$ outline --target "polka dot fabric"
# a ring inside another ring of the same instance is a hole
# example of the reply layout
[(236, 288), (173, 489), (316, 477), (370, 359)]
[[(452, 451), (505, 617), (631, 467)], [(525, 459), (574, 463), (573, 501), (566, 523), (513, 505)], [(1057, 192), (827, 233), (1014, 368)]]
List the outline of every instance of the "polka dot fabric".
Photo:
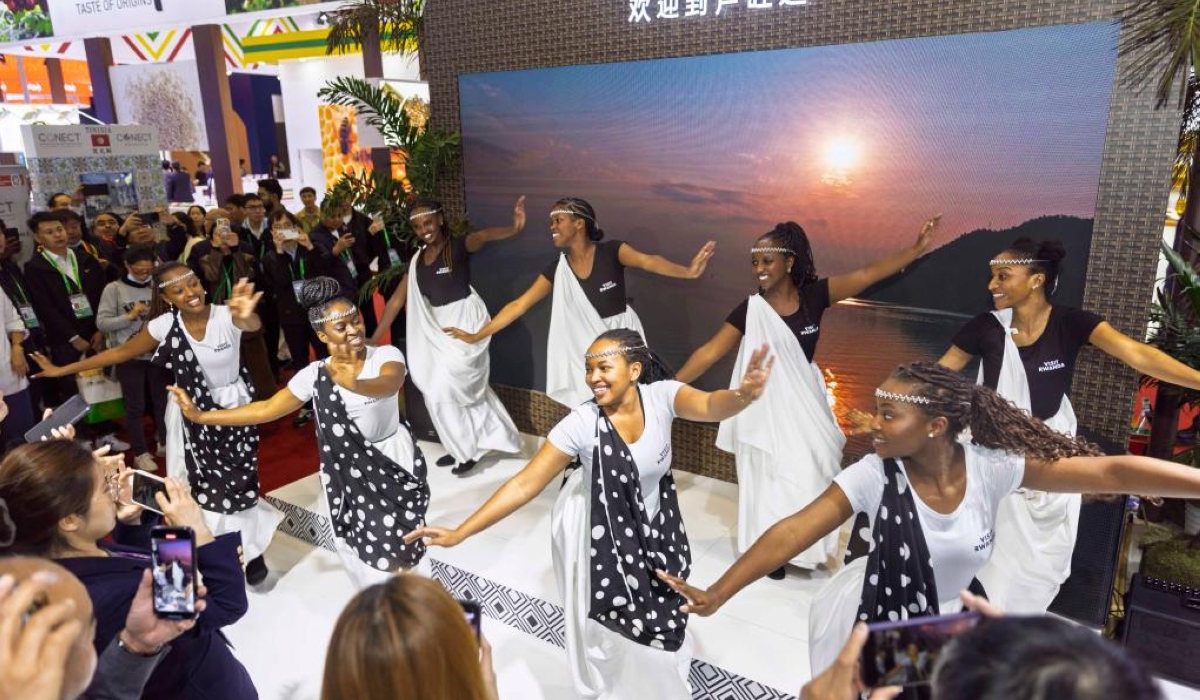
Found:
[[(345, 404), (326, 367), (322, 363), (317, 374), (317, 386), (312, 398), (320, 453), (321, 481), (327, 493), (334, 535), (354, 548), (362, 562), (380, 571), (393, 572), (415, 566), (426, 553), (426, 545), (420, 540), (410, 545), (401, 541), (404, 535), (424, 525), (430, 494), (426, 478), (427, 466), (420, 448), (414, 443), (414, 462), (411, 474), (373, 446), (350, 419)], [(403, 420), (401, 429), (412, 433), (407, 421)]]
[[(210, 512), (228, 514), (243, 512), (257, 505), (259, 486), (257, 456), (259, 437), (256, 426), (224, 426), (200, 425), (184, 420), (183, 425), (186, 464), (190, 486), (201, 508)], [(222, 409), (212, 397), (203, 371), (185, 335), (179, 315), (175, 313), (171, 328), (152, 356), (153, 363), (174, 373), (175, 381), (191, 398), (199, 410), (208, 411)], [(253, 399), (254, 393), (253, 384), (244, 364), (239, 371)]]
[(604, 414), (600, 412), (592, 464), (591, 503), (591, 595), (589, 617), (636, 643), (669, 651), (678, 651), (684, 639), (687, 617), (678, 610), (687, 601), (656, 577), (656, 568), (687, 579), (690, 570), (691, 554), (680, 512), (672, 473), (668, 470), (659, 482), (660, 509), (653, 521), (648, 517), (642, 497), (638, 471), (627, 446)]

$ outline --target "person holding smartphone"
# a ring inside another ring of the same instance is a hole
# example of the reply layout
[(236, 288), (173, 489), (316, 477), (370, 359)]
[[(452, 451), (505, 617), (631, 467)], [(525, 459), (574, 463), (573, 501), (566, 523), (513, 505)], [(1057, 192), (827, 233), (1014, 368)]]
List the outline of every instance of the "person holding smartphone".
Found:
[[(812, 502), (772, 527), (715, 582), (704, 590), (664, 571), (658, 575), (687, 599), (686, 612), (707, 616), (713, 614), (732, 596), (839, 527), (853, 515), (864, 514), (868, 524), (855, 528), (849, 551), (860, 552), (869, 544), (869, 553), (845, 564), (816, 594), (810, 611), (811, 668), (827, 668), (856, 620), (871, 622), (955, 612), (961, 608), (958, 591), (984, 592), (976, 577), (993, 552), (1000, 501), (1021, 487), (1065, 493), (1136, 493), (1186, 498), (1200, 497), (1200, 471), (1164, 460), (1124, 455), (1108, 456), (1086, 441), (1058, 433), (987, 388), (935, 363), (917, 362), (900, 366), (875, 390), (877, 410), (871, 426), (875, 451), (841, 472), (827, 489)], [(961, 434), (970, 428), (969, 443)]]
[[(329, 358), (306, 365), (283, 389), (269, 399), (226, 410), (200, 410), (183, 388), (171, 388), (185, 419), (203, 426), (257, 425), (275, 420), (311, 402), (316, 415), (324, 509), (329, 513), (336, 549), (350, 578), (360, 588), (421, 563), (426, 548), (422, 542), (404, 543), (400, 537), (423, 525), (429, 498), (426, 461), (397, 409), (397, 395), (405, 379), (404, 355), (392, 346), (373, 347), (367, 344), (364, 323), (353, 301), (339, 295), (337, 282), (328, 276), (304, 282), (299, 289), (299, 299), (318, 338), (327, 345)], [(356, 506), (368, 500), (377, 507), (362, 510)]]
[[(187, 388), (193, 399), (207, 407), (232, 407), (251, 402), (254, 396), (247, 369), (242, 366), (240, 352), (242, 332), (253, 332), (262, 327), (255, 312), (261, 297), (247, 280), (238, 281), (225, 305), (209, 305), (197, 275), (182, 263), (168, 262), (155, 269), (152, 276), (152, 301), (148, 321), (140, 331), (122, 345), (60, 368), (40, 353), (32, 355), (42, 369), (41, 376), (58, 377), (126, 362), (150, 351), (151, 362), (173, 372), (176, 384)], [(167, 474), (188, 481), (202, 505), (210, 528), (217, 533), (240, 531), (247, 561), (246, 580), (253, 585), (263, 582), (268, 572), (263, 555), (283, 515), (259, 496), (257, 430), (247, 427), (202, 429), (181, 419), (177, 405), (168, 404), (165, 419), (167, 438)]]
[(248, 673), (232, 652), (220, 630), (243, 617), (248, 606), (240, 562), (241, 537), (237, 532), (215, 536), (206, 524), (204, 512), (179, 480), (167, 479), (166, 490), (156, 498), (166, 524), (192, 529), (197, 547), (196, 568), (203, 573), (207, 607), (188, 633), (172, 640), (169, 649), (145, 634), (130, 635), (129, 620), (146, 622), (143, 593), (150, 583), (150, 531), (159, 521), (131, 502), (128, 472), (120, 455), (108, 456), (106, 448), (93, 453), (75, 440), (58, 439), (21, 446), (0, 461), (0, 497), (7, 505), (16, 534), (10, 545), (0, 548), (0, 553), (47, 557), (62, 565), (83, 583), (95, 607), (94, 649), (101, 652), (114, 643), (123, 644), (127, 653), (148, 656), (166, 653), (146, 684), (142, 697), (148, 700), (198, 700), (215, 697), (242, 700), (257, 698), (257, 692)]

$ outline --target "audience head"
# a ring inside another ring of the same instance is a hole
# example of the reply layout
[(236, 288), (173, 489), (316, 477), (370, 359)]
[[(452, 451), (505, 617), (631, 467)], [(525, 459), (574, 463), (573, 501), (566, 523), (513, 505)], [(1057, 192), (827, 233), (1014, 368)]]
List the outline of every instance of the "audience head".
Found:
[(65, 254), (68, 247), (67, 231), (61, 219), (52, 212), (37, 212), (28, 219), (28, 228), (34, 236), (36, 242), (48, 251), (60, 255)]
[(197, 226), (190, 213), (174, 212), (171, 215), (175, 222), (184, 229), (188, 238), (192, 238), (197, 236), (202, 235), (202, 231)]
[(269, 215), (269, 222), (272, 229), (293, 229), (299, 231), (303, 230), (302, 225), (297, 217), (291, 212), (282, 208), (277, 208)]
[(83, 218), (71, 209), (58, 209), (50, 213), (61, 221), (67, 234), (67, 245), (73, 248), (79, 245), (82, 240), (83, 232)]
[(309, 321), (320, 340), (328, 345), (345, 345), (355, 352), (364, 348), (367, 336), (361, 315), (353, 301), (340, 294), (340, 286), (335, 279), (328, 277), (317, 277), (303, 283), (297, 295), (298, 303), (306, 309)]
[(106, 211), (97, 215), (94, 220), (92, 229), (96, 236), (105, 240), (112, 240), (116, 238), (121, 227), (124, 222), (116, 213)]
[(197, 275), (185, 264), (171, 260), (155, 268), (152, 274), (152, 293), (150, 318), (156, 317), (172, 309), (177, 309), (184, 314), (196, 314), (205, 312), (207, 308), (206, 293)]
[(1062, 262), (1066, 256), (1065, 246), (1059, 241), (1036, 241), (1025, 236), (1016, 240), (990, 262), (991, 276), (989, 287), (996, 308), (1001, 309), (1015, 306), (1031, 296), (1044, 298), (1052, 295), (1057, 288)]
[(258, 188), (257, 195), (264, 201), (269, 211), (278, 207), (282, 199), (283, 193), (282, 187), (276, 179), (272, 178), (268, 178), (257, 181)]
[(204, 207), (200, 205), (191, 205), (187, 211), (187, 216), (193, 223), (195, 229), (196, 235), (202, 234), (204, 230), (204, 224), (206, 216), (206, 211)]
[(443, 206), (439, 201), (429, 198), (420, 198), (413, 203), (409, 209), (409, 217), (413, 230), (417, 237), (427, 245), (433, 244), (439, 241), (448, 241), (452, 236), (444, 214)]
[(953, 640), (945, 650), (934, 672), (932, 693), (936, 699), (969, 698), (976, 700), (1106, 700), (1110, 698), (1125, 700), (1158, 700), (1161, 696), (1155, 683), (1119, 646), (1090, 630), (1048, 617), (1013, 617), (987, 621)]
[(51, 195), (47, 201), (47, 207), (51, 210), (69, 209), (72, 205), (73, 198), (69, 194), (58, 192)]
[(139, 283), (148, 282), (156, 266), (157, 256), (153, 246), (140, 245), (127, 248), (124, 257), (124, 264), (130, 277)]
[[(47, 559), (18, 556), (0, 558), (0, 576), (12, 576), (18, 587), (28, 584), (35, 576), (44, 583), (42, 594), (34, 599), (30, 614), (35, 615), (46, 608), (70, 601), (73, 605), (71, 617), (59, 624), (73, 623), (78, 630), (68, 652), (63, 669), (63, 682), (60, 698), (70, 700), (81, 696), (90, 684), (97, 665), (97, 654), (93, 643), (96, 623), (91, 599), (86, 588), (70, 571)], [(45, 674), (52, 669), (38, 669)]]
[(674, 377), (673, 371), (655, 352), (648, 348), (640, 334), (630, 329), (614, 329), (601, 334), (589, 347), (585, 355), (586, 374), (585, 378), (597, 404), (602, 407), (615, 407), (624, 400), (630, 387), (638, 383), (647, 384)]
[[(754, 244), (755, 249), (781, 249), (786, 252), (775, 250), (764, 250), (752, 253), (752, 262), (757, 261), (762, 264), (764, 274), (773, 282), (781, 268), (795, 286), (800, 288), (817, 280), (813, 253), (806, 232), (799, 224), (791, 221), (777, 224), (773, 230), (759, 237)], [(755, 270), (759, 270), (759, 265), (755, 264)], [(765, 288), (770, 285), (759, 284)]]
[(299, 192), (299, 196), (305, 209), (309, 209), (315, 206), (317, 193), (314, 188), (305, 186)]
[(1075, 456), (1103, 454), (1099, 449), (1083, 440), (1058, 433), (985, 386), (977, 385), (963, 375), (933, 362), (915, 362), (899, 366), (876, 391), (877, 411), (872, 423), (875, 449), (880, 457), (891, 458), (906, 457), (920, 453), (934, 441), (955, 440), (965, 428), (971, 428), (973, 444), (1046, 460), (1052, 460)]
[(245, 195), (239, 194), (233, 194), (226, 197), (223, 203), (223, 208), (227, 211), (233, 227), (237, 227), (241, 225), (246, 216), (245, 207)]
[(479, 647), (458, 603), (435, 580), (411, 574), (400, 574), (360, 592), (351, 600), (338, 619), (327, 652), (321, 699), (352, 698), (363, 700), (391, 700), (395, 698), (420, 698), (424, 700), (485, 700), (490, 695), (480, 667)]
[(570, 243), (576, 233), (584, 232), (590, 241), (597, 242), (603, 239), (605, 233), (598, 226), (595, 212), (593, 208), (587, 201), (577, 198), (564, 198), (555, 202), (552, 208), (550, 220), (550, 227), (556, 246), (564, 246)]
[(246, 219), (254, 223), (256, 226), (265, 219), (267, 208), (265, 202), (260, 196), (251, 194), (244, 197), (244, 207)]
[(329, 231), (334, 231), (340, 228), (344, 222), (344, 210), (342, 204), (327, 196), (322, 202), (320, 209), (321, 222)]

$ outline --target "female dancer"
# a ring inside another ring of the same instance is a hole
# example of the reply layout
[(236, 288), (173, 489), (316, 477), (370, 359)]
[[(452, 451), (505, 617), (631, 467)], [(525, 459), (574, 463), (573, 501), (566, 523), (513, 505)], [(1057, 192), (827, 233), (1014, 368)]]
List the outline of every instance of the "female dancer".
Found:
[[(249, 403), (254, 395), (239, 358), (241, 333), (257, 331), (261, 324), (254, 310), (261, 296), (246, 279), (239, 282), (225, 305), (209, 305), (205, 300), (205, 292), (194, 272), (182, 263), (168, 262), (154, 269), (150, 319), (139, 332), (120, 346), (59, 368), (41, 354), (32, 355), (43, 370), (40, 376), (59, 377), (130, 361), (152, 352), (151, 362), (174, 373), (176, 385), (181, 386), (205, 408), (233, 407)], [(262, 557), (283, 515), (259, 496), (257, 455), (258, 435), (254, 428), (217, 428), (183, 423), (178, 405), (170, 401), (165, 414), (167, 475), (188, 481), (204, 511), (209, 528), (217, 534), (241, 530), (248, 583), (257, 584), (269, 573)]]
[[(979, 381), (1062, 434), (1074, 435), (1078, 424), (1067, 394), (1078, 352), (1089, 343), (1140, 372), (1166, 382), (1200, 389), (1200, 374), (1162, 352), (1122, 334), (1094, 313), (1051, 304), (1048, 299), (1056, 287), (1065, 250), (1059, 242), (1021, 238), (991, 261), (991, 279), (988, 285), (996, 310), (979, 315), (965, 325), (939, 363), (954, 370), (963, 370), (976, 356), (982, 358)], [(1044, 614), (1069, 574), (1081, 507), (1080, 495), (1024, 491), (1003, 501), (997, 519), (997, 543), (992, 559), (979, 575), (991, 599), (1008, 612), (1023, 614)]]
[(586, 347), (597, 335), (608, 329), (629, 328), (645, 335), (636, 312), (626, 304), (624, 269), (632, 267), (667, 277), (695, 280), (703, 273), (715, 249), (715, 242), (709, 241), (701, 248), (688, 267), (673, 263), (659, 256), (643, 254), (621, 240), (603, 241), (604, 233), (598, 226), (593, 208), (583, 199), (567, 198), (555, 203), (550, 215), (550, 229), (555, 247), (566, 251), (549, 265), (522, 295), (507, 305), (487, 324), (473, 333), (452, 327), (445, 329), (452, 336), (469, 343), (476, 343), (507, 327), (553, 291), (554, 295), (547, 344), (546, 395), (571, 408), (592, 397), (580, 379), (585, 374), (581, 358)]
[(567, 649), (574, 686), (581, 698), (613, 700), (637, 696), (670, 700), (691, 698), (687, 683), (692, 644), (685, 634), (686, 620), (679, 610), (682, 600), (652, 575), (655, 569), (666, 569), (686, 577), (692, 560), (671, 475), (671, 426), (675, 417), (703, 421), (723, 420), (741, 411), (761, 395), (770, 373), (766, 346), (755, 352), (740, 388), (707, 393), (669, 379), (670, 373), (635, 330), (619, 329), (602, 333), (585, 352), (586, 380), (595, 397), (559, 422), (533, 460), (455, 530), (426, 527), (409, 534), (406, 541), (428, 536), (432, 545), (451, 547), (498, 522), (534, 498), (577, 458), (583, 467), (568, 476), (551, 514), (554, 564), (565, 610)]
[[(1200, 472), (1171, 462), (1127, 455), (1101, 457), (1098, 448), (1052, 430), (988, 389), (934, 363), (919, 362), (900, 366), (876, 391), (877, 413), (872, 423), (875, 451), (840, 473), (829, 488), (803, 509), (774, 525), (714, 584), (702, 590), (667, 572), (659, 575), (688, 600), (687, 612), (709, 616), (734, 594), (811, 546), (858, 512), (868, 515), (872, 529), (854, 534), (870, 546), (870, 554), (847, 564), (819, 591), (812, 604), (810, 620), (810, 656), (813, 669), (828, 668), (856, 619), (868, 622), (953, 612), (960, 608), (959, 591), (977, 587), (972, 581), (991, 555), (999, 502), (1020, 487), (1071, 493), (1140, 493), (1187, 498), (1200, 496)], [(959, 437), (969, 427), (971, 441)]]
[[(754, 349), (767, 342), (778, 354), (776, 389), (767, 391), (764, 401), (721, 424), (716, 446), (736, 455), (739, 488), (738, 549), (744, 553), (767, 529), (825, 490), (839, 471), (845, 439), (829, 406), (823, 375), (813, 360), (825, 309), (906, 268), (925, 252), (938, 221), (938, 216), (925, 222), (914, 245), (850, 273), (821, 279), (817, 278), (811, 247), (803, 229), (794, 222), (780, 223), (751, 247), (751, 264), (760, 289), (732, 311), (714, 337), (694, 352), (677, 375), (680, 381), (692, 382), (741, 342), (731, 381), (738, 382)], [(811, 570), (835, 555), (838, 544), (836, 531), (789, 562)], [(779, 580), (786, 574), (782, 566), (769, 576)]]
[(405, 379), (404, 356), (394, 346), (368, 347), (364, 324), (354, 303), (339, 295), (338, 283), (330, 277), (320, 277), (304, 282), (297, 293), (313, 328), (330, 353), (329, 358), (313, 362), (299, 372), (272, 398), (224, 410), (200, 410), (181, 387), (170, 388), (186, 419), (201, 425), (249, 426), (274, 421), (313, 401), (320, 455), (321, 478), (337, 550), (350, 577), (359, 589), (378, 582), (399, 570), (415, 567), (426, 552), (423, 542), (403, 543), (401, 536), (423, 525), (429, 497), (424, 458), (397, 409), (397, 395)]
[(512, 237), (521, 231), (525, 225), (524, 196), (520, 197), (514, 208), (512, 228), (486, 228), (459, 238), (452, 237), (439, 202), (423, 198), (413, 204), (409, 218), (424, 247), (413, 257), (406, 274), (390, 297), (371, 343), (378, 344), (408, 300), (407, 347), (414, 384), (420, 389), (437, 433), (448, 454), (437, 461), (439, 467), (457, 463), (452, 472), (457, 475), (469, 472), (487, 451), (514, 453), (521, 450), (519, 433), (501, 402), (489, 386), (488, 341), (465, 345), (450, 338), (442, 329), (446, 327), (478, 329), (491, 320), (483, 301), (470, 285), (470, 256), (488, 243)]

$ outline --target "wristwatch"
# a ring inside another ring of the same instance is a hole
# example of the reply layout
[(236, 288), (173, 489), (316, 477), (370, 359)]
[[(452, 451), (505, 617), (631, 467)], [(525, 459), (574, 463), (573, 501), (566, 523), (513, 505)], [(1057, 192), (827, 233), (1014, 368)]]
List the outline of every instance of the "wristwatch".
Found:
[(162, 652), (165, 645), (161, 645), (156, 649), (147, 653), (134, 650), (133, 648), (126, 643), (123, 637), (124, 629), (121, 634), (120, 632), (117, 637), (117, 644), (120, 649), (134, 656), (149, 658), (156, 656)]

